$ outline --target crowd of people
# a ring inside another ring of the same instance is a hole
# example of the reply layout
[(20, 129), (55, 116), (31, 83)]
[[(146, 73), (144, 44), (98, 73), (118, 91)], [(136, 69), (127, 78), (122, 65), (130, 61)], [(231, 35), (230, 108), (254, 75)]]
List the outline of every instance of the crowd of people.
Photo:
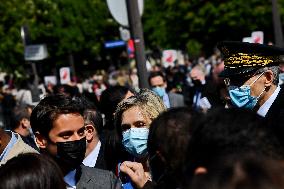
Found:
[[(31, 97), (25, 99), (26, 92), (19, 92), (14, 97), (8, 86), (2, 98), (3, 114), (6, 104), (11, 106), (5, 117), (6, 130), (0, 127), (0, 189), (14, 189), (18, 188), (41, 189), (67, 188), (104, 189), (217, 189), (236, 189), (240, 188), (257, 189), (284, 189), (284, 167), (282, 163), (284, 158), (284, 130), (282, 126), (284, 119), (284, 92), (281, 83), (284, 49), (266, 45), (237, 42), (222, 42), (217, 45), (223, 57), (213, 56), (208, 60), (202, 59), (184, 64), (166, 68), (156, 65), (149, 71), (148, 82), (151, 89), (140, 89), (129, 82), (123, 84), (106, 82), (102, 72), (80, 84), (60, 85), (45, 89), (47, 93), (35, 104)], [(135, 70), (129, 78), (135, 79)]]

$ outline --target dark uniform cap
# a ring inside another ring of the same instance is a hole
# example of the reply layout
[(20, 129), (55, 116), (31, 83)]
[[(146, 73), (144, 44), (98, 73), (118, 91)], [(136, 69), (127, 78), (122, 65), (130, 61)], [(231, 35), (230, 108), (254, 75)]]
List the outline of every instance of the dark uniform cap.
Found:
[(282, 55), (284, 55), (284, 49), (273, 46), (264, 45), (260, 44), (252, 43), (241, 42), (231, 41), (223, 41), (225, 42), (220, 42), (217, 46), (221, 52), (223, 56), (225, 66), (224, 71), (220, 73), (219, 77), (232, 77), (240, 75), (240, 74), (245, 75), (257, 70), (262, 67), (267, 67), (277, 65), (282, 61)]

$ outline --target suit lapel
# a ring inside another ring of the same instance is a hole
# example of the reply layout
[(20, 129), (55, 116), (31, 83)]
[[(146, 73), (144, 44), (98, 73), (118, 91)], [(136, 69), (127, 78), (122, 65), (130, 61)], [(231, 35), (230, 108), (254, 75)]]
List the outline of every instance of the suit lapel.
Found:
[(267, 116), (267, 118), (272, 116), (276, 116), (274, 115), (281, 113), (281, 111), (284, 111), (284, 89), (282, 85), (279, 93), (275, 100), (272, 104), (268, 111), (266, 118)]

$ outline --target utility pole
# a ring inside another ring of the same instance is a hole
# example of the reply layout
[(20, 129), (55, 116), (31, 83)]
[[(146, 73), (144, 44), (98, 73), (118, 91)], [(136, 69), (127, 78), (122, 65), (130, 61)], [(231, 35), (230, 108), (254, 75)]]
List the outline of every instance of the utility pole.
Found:
[(138, 71), (139, 85), (140, 88), (149, 88), (148, 80), (148, 76), (146, 68), (146, 63), (145, 50), (144, 43), (143, 30), (140, 15), (139, 16), (138, 1), (136, 0), (126, 0), (126, 4), (128, 15), (128, 20), (130, 28), (131, 38), (133, 40), (135, 49), (135, 56), (137, 71)]
[[(39, 78), (37, 70), (36, 63), (33, 61), (28, 61), (29, 64), (30, 62), (32, 69), (32, 70), (34, 77), (33, 85), (31, 89), (32, 95), (32, 101), (34, 102), (38, 102), (40, 100), (39, 93), (38, 84), (39, 86)], [(31, 44), (29, 33), (29, 29), (27, 25), (25, 25), (21, 27), (21, 36), (23, 41), (24, 49), (24, 57), (25, 55), (26, 47)]]
[(274, 29), (275, 41), (275, 45), (279, 47), (284, 47), (283, 44), (283, 35), (282, 31), (280, 15), (278, 9), (278, 4), (277, 0), (272, 0), (272, 7), (273, 23)]

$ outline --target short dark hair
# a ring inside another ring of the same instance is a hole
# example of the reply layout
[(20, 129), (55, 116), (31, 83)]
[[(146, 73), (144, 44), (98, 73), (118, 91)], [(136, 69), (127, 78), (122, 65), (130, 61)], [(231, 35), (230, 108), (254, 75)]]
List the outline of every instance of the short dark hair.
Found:
[(111, 86), (102, 92), (100, 99), (100, 105), (99, 107), (102, 113), (105, 115), (106, 121), (113, 121), (113, 115), (115, 112), (117, 106), (125, 97), (128, 91), (131, 89), (125, 86)]
[(24, 119), (28, 119), (28, 120), (30, 119), (30, 115), (28, 109), (28, 107), (18, 106), (17, 106), (13, 109), (12, 113), (11, 118), (10, 124), (11, 122), (11, 130), (14, 130), (19, 127), (20, 122)]
[(96, 130), (99, 136), (102, 132), (103, 128), (103, 120), (101, 115), (99, 111), (95, 108), (91, 109), (86, 109), (84, 112), (84, 120), (85, 124), (90, 124), (94, 126)]
[(192, 182), (188, 184), (185, 188), (192, 189), (237, 189), (241, 188), (258, 189), (268, 189), (275, 188), (279, 189), (284, 187), (284, 168), (281, 162), (274, 160), (262, 157), (250, 155), (246, 155), (243, 157), (234, 157), (230, 156), (223, 158), (222, 164), (216, 169), (212, 170), (207, 173), (203, 175), (196, 175)]
[(98, 109), (93, 102), (90, 101), (87, 97), (83, 96), (82, 95), (79, 99), (77, 96), (77, 99), (82, 103), (80, 103), (83, 107), (84, 111), (83, 116), (85, 124), (90, 124), (94, 126), (98, 135), (100, 135), (103, 129), (103, 119), (101, 114)]
[[(147, 146), (148, 151), (150, 159), (151, 159), (150, 164), (153, 176), (153, 180), (157, 182), (159, 180), (160, 183), (158, 183), (161, 188), (167, 185), (167, 188), (176, 188), (179, 183), (180, 174), (186, 160), (185, 156), (191, 136), (192, 132), (192, 125), (195, 119), (199, 117), (199, 113), (195, 112), (188, 108), (173, 108), (168, 111), (163, 113), (156, 118), (152, 123), (150, 127)], [(160, 158), (154, 158), (157, 157), (157, 152), (164, 159), (164, 163)], [(162, 174), (164, 177), (162, 180)]]
[(30, 120), (31, 125), (33, 132), (38, 132), (43, 135), (43, 136), (48, 137), (48, 133), (49, 133), (53, 126), (53, 121), (55, 121), (58, 117), (59, 116), (63, 114), (70, 114), (72, 113), (81, 115), (83, 118), (84, 105), (82, 105), (82, 100), (81, 102), (80, 97), (72, 97), (60, 94), (53, 94), (48, 96), (47, 96), (39, 102), (39, 104), (33, 109)]
[(61, 189), (65, 189), (66, 185), (63, 179), (63, 175), (60, 169), (54, 160), (47, 156), (39, 154), (33, 153), (24, 153), (26, 154), (21, 154), (13, 158), (6, 162), (6, 164), (2, 165), (0, 169), (0, 177), (1, 183), (0, 188), (11, 189), (19, 188), (40, 189), (52, 189), (56, 188)]
[(166, 78), (163, 72), (159, 71), (154, 71), (156, 72), (150, 72), (148, 79), (148, 82), (151, 86), (151, 79), (158, 76), (162, 77), (163, 81), (166, 82)]
[(192, 174), (197, 167), (206, 167), (207, 169), (218, 164), (218, 160), (222, 157), (227, 155), (234, 154), (240, 155), (242, 154), (251, 153), (275, 159), (284, 159), (284, 150), (280, 140), (275, 134), (275, 130), (267, 125), (264, 119), (250, 110), (237, 108), (232, 108), (230, 109), (217, 109), (209, 111), (206, 115), (199, 119), (197, 124), (195, 126), (187, 154), (187, 166), (188, 174)]

